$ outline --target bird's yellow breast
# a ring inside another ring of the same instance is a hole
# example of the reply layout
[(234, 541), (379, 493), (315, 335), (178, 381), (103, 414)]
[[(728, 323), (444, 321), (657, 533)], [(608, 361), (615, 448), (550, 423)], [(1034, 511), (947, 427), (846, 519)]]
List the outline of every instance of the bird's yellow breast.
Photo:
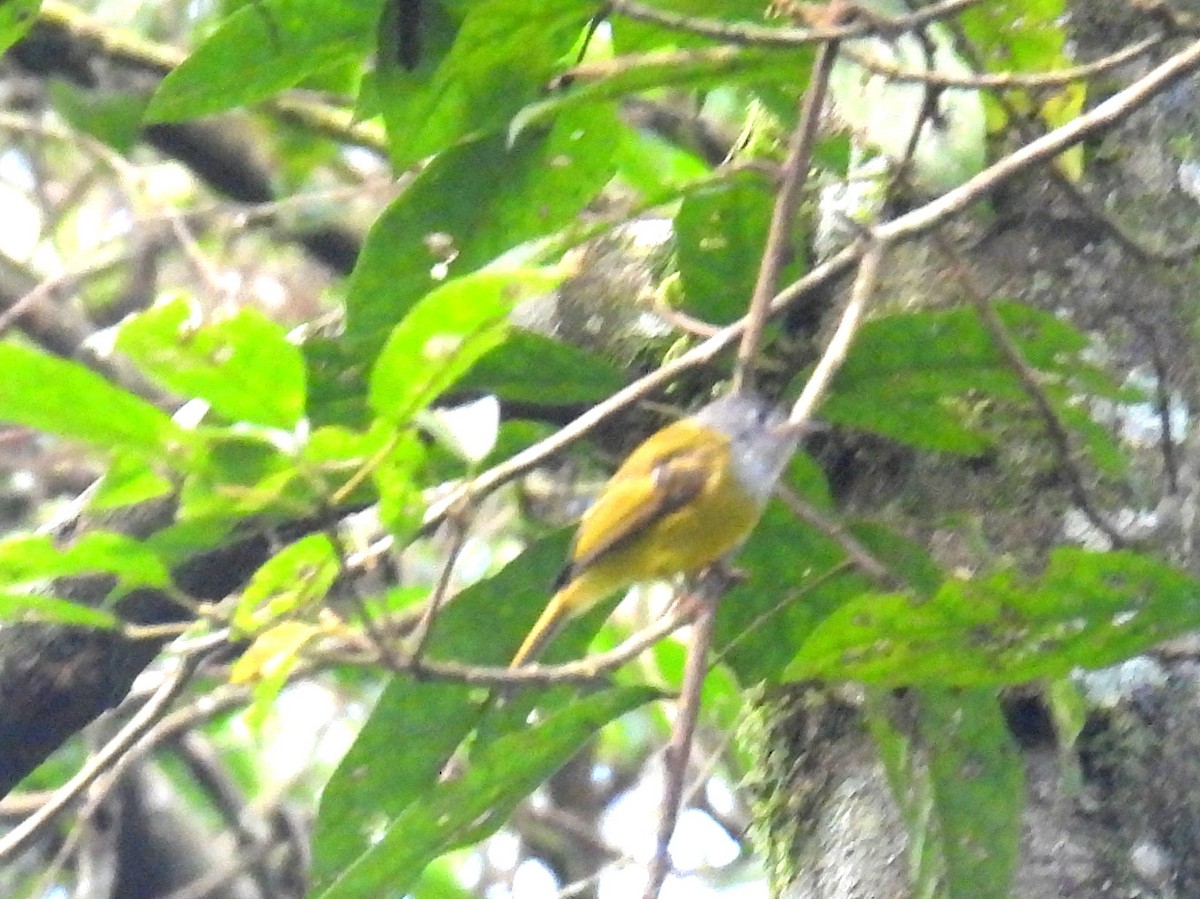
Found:
[[(733, 472), (729, 439), (686, 419), (668, 427), (636, 450), (614, 475), (597, 502), (581, 521), (571, 559), (582, 567), (572, 578), (580, 607), (586, 607), (617, 590), (639, 582), (698, 572), (735, 548), (745, 538), (760, 516), (761, 506), (740, 485)], [(662, 485), (658, 476), (664, 466), (672, 463), (698, 473), (700, 487), (692, 498), (674, 510), (643, 524), (635, 524), (640, 511), (652, 506)]]

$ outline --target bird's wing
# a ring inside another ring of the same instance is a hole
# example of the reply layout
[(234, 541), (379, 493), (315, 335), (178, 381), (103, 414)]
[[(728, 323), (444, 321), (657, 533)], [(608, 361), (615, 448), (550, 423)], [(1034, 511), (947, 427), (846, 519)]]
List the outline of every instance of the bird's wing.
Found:
[(624, 466), (614, 476), (595, 505), (590, 508), (581, 522), (570, 564), (559, 579), (563, 583), (568, 582), (601, 558), (624, 545), (658, 521), (690, 503), (703, 491), (712, 471), (712, 452), (681, 450), (658, 459), (649, 468)]

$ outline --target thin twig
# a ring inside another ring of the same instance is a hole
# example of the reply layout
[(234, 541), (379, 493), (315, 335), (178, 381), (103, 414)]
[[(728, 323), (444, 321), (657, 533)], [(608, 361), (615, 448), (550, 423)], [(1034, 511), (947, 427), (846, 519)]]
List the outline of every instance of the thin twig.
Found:
[(1160, 444), (1167, 484), (1167, 494), (1177, 494), (1180, 488), (1179, 484), (1180, 470), (1176, 445), (1172, 432), (1170, 386), (1167, 364), (1158, 341), (1151, 326), (1139, 323), (1134, 324), (1141, 330), (1149, 348), (1154, 371), (1155, 387), (1155, 405), (1159, 419), (1161, 435)]
[(708, 666), (708, 652), (712, 642), (718, 596), (710, 595), (702, 585), (693, 595), (697, 608), (692, 627), (681, 692), (676, 704), (676, 714), (670, 739), (663, 754), (664, 785), (657, 830), (655, 854), (650, 864), (644, 899), (657, 899), (670, 867), (669, 844), (679, 816), (688, 760), (698, 717), (702, 690)]
[(1165, 42), (1165, 36), (1159, 34), (1145, 38), (1091, 62), (1038, 73), (1005, 72), (962, 75), (943, 72), (928, 68), (920, 70), (906, 69), (878, 58), (857, 51), (849, 47), (843, 49), (843, 55), (865, 70), (897, 83), (915, 83), (939, 89), (985, 90), (999, 92), (1010, 90), (1035, 90), (1061, 87), (1103, 74), (1137, 59)]
[(418, 673), (433, 627), (433, 623), (444, 602), (449, 590), (453, 570), (466, 541), (470, 529), (467, 520), (468, 510), (464, 508), (460, 515), (452, 516), (449, 523), (452, 533), (449, 547), (436, 584), (428, 600), (416, 629), (412, 648), (407, 666), (414, 673)]
[(1001, 354), (1018, 379), (1039, 415), (1054, 447), (1059, 469), (1065, 477), (1073, 500), (1093, 525), (1107, 536), (1114, 547), (1125, 546), (1126, 538), (1095, 506), (1084, 483), (1083, 475), (1077, 463), (1070, 430), (1056, 410), (1041, 382), (1039, 372), (1028, 361), (993, 305), (987, 292), (976, 281), (972, 272), (948, 242), (937, 236), (935, 243), (957, 272), (960, 282)]
[(856, 567), (873, 580), (883, 586), (896, 587), (902, 584), (900, 576), (879, 559), (838, 521), (826, 515), (814, 507), (785, 485), (776, 485), (776, 494), (797, 517), (831, 538), (839, 544)]
[(743, 22), (731, 23), (668, 11), (630, 0), (611, 0), (610, 7), (613, 12), (634, 20), (710, 38), (732, 44), (785, 48), (795, 48), (807, 45), (859, 38), (880, 34), (893, 34), (920, 28), (934, 21), (952, 16), (979, 3), (983, 0), (941, 0), (908, 15), (889, 18), (874, 14), (862, 17), (862, 21), (844, 26), (808, 28), (762, 26)]
[(789, 425), (798, 430), (803, 429), (827, 391), (835, 374), (844, 361), (875, 290), (880, 266), (886, 243), (872, 240), (861, 262), (849, 300), (818, 362), (790, 413)]
[[(471, 685), (500, 687), (511, 686), (574, 684), (593, 684), (609, 673), (632, 660), (650, 647), (688, 622), (688, 616), (678, 611), (671, 611), (608, 652), (594, 654), (572, 662), (557, 665), (531, 664), (512, 669), (506, 667), (471, 665), (455, 662), (423, 659), (414, 673), (423, 678), (434, 680), (450, 680)], [(361, 651), (361, 642), (356, 650), (347, 646), (333, 646), (316, 659), (319, 665), (322, 661), (358, 664), (378, 664), (380, 660), (375, 653)], [(407, 662), (401, 660), (399, 672), (411, 671)]]
[(776, 196), (766, 242), (738, 351), (733, 380), (734, 392), (753, 387), (753, 365), (762, 333), (769, 316), (771, 300), (777, 289), (779, 276), (792, 249), (793, 228), (798, 207), (807, 179), (830, 76), (837, 54), (837, 41), (820, 45), (814, 63), (810, 82), (801, 102), (798, 122), (792, 134), (783, 166), (783, 179)]
[[(838, 53), (869, 72), (897, 83), (917, 83), (944, 89), (985, 90), (1000, 93), (1005, 91), (1050, 89), (1059, 88), (1107, 73), (1137, 59), (1165, 42), (1166, 38), (1162, 34), (1150, 36), (1090, 62), (1037, 73), (1007, 72), (958, 74), (928, 69), (907, 69), (843, 45)], [(733, 68), (744, 63), (746, 51), (729, 45), (631, 53), (609, 59), (591, 59), (580, 62), (564, 72), (560, 77), (573, 83), (597, 81), (645, 68), (657, 70), (681, 69), (696, 65)]]
[(1200, 68), (1200, 41), (1195, 41), (1170, 57), (1139, 79), (1073, 120), (1014, 151), (962, 184), (925, 204), (874, 229), (876, 239), (889, 243), (912, 239), (931, 230), (951, 216), (963, 212), (1008, 180), (1031, 167), (1045, 162), (1072, 146), (1122, 121), (1145, 104), (1151, 98)]

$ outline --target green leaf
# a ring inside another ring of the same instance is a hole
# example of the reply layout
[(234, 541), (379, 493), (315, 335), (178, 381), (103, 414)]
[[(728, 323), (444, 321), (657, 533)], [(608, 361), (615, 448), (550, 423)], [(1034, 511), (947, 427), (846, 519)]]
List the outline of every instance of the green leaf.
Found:
[(253, 700), (245, 710), (243, 718), (249, 728), (259, 735), (289, 676), (299, 662), (303, 648), (321, 633), (320, 625), (298, 620), (285, 620), (259, 633), (247, 649), (239, 655), (230, 670), (229, 681), (234, 684), (253, 683)]
[(401, 675), (390, 679), (359, 734), (322, 792), (313, 840), (313, 891), (329, 887), (348, 866), (367, 852), (389, 823), (435, 785), (447, 760), (475, 726), (480, 716), (480, 706), (472, 701), (470, 688), (462, 684), (418, 681)]
[(1069, 65), (1072, 61), (1065, 51), (1070, 34), (1064, 26), (1064, 16), (1067, 12), (1066, 0), (995, 0), (984, 8), (964, 9), (959, 20), (988, 72), (1046, 72)]
[(213, 515), (208, 517), (195, 517), (178, 519), (173, 523), (149, 536), (146, 540), (147, 545), (169, 564), (176, 565), (187, 561), (197, 554), (217, 547), (227, 543), (232, 533), (239, 522), (239, 518)]
[(177, 450), (173, 443), (181, 444), (189, 438), (165, 413), (149, 403), (113, 385), (102, 377), (77, 363), (45, 355), (20, 344), (5, 342), (0, 344), (0, 420), (22, 424), (48, 432), (82, 440), (107, 449), (127, 448), (156, 459), (172, 462)]
[(394, 424), (404, 424), (462, 376), (479, 358), (500, 344), (508, 330), (508, 314), (520, 297), (549, 290), (559, 281), (561, 275), (537, 270), (522, 270), (510, 272), (482, 272), (455, 280), (430, 293), (414, 306), (392, 333), (371, 374), (370, 402), (377, 415)]
[[(704, 320), (720, 324), (729, 323), (745, 312), (754, 287), (771, 218), (774, 196), (770, 186), (757, 174), (747, 172), (691, 194), (684, 199), (675, 220), (680, 275), (685, 294), (687, 309)], [(799, 276), (801, 260), (793, 260), (780, 279), (786, 283)]]
[(514, 247), (571, 222), (613, 174), (613, 153), (620, 132), (612, 108), (596, 106), (560, 117), (547, 135), (526, 134), (512, 148), (498, 135), (446, 151), (428, 166), (373, 225), (349, 283), (347, 301), (347, 338), (360, 356), (372, 357), (391, 330), (418, 300), (445, 280), (469, 274)]
[(341, 563), (336, 549), (324, 533), (316, 533), (305, 536), (280, 550), (254, 573), (244, 589), (232, 618), (233, 629), (243, 634), (253, 633), (298, 610), (320, 601), (329, 591), (341, 570)]
[(417, 477), (427, 456), (425, 445), (414, 431), (409, 430), (398, 435), (395, 445), (372, 471), (372, 480), (378, 492), (380, 521), (397, 540), (404, 541), (416, 532), (421, 523), (426, 506), (423, 496), (423, 486)]
[(28, 30), (35, 20), (40, 6), (40, 0), (6, 0), (0, 7), (0, 52), (5, 51), (22, 37)]
[(361, 58), (373, 45), (381, 0), (329, 4), (323, 0), (260, 0), (240, 6), (181, 65), (166, 76), (158, 88), (147, 111), (148, 121), (176, 121), (203, 116), (259, 101), (283, 89), (294, 86), (308, 75), (349, 57)]
[[(1024, 389), (972, 308), (896, 313), (875, 319), (864, 326), (820, 411), (827, 421), (878, 434), (924, 449), (970, 454), (986, 449), (989, 441), (975, 411), (976, 404), (963, 400), (978, 395), (1011, 401), (1026, 399)], [(1088, 340), (1067, 323), (1049, 313), (1014, 303), (997, 303), (997, 311), (1030, 364), (1066, 383), (1084, 376), (1091, 391), (1101, 391), (1105, 383), (1111, 385), (1106, 395), (1117, 396), (1117, 386), (1079, 358)], [(1059, 405), (1065, 412), (1070, 406), (1070, 394), (1062, 394)]]
[(494, 394), (502, 400), (543, 405), (563, 405), (591, 403), (609, 395), (625, 384), (625, 377), (618, 367), (594, 353), (531, 331), (514, 329), (503, 343), (483, 355), (462, 379), (459, 386), (465, 390), (477, 390)]
[(532, 124), (548, 119), (574, 107), (599, 101), (617, 100), (634, 93), (668, 89), (728, 88), (734, 85), (752, 82), (773, 82), (796, 83), (804, 79), (811, 64), (811, 53), (781, 54), (778, 49), (750, 47), (719, 46), (702, 52), (652, 55), (628, 60), (613, 66), (612, 73), (584, 82), (562, 86), (548, 97), (529, 104), (514, 117), (509, 128), (509, 134), (514, 137)]
[(831, 538), (801, 523), (779, 504), (772, 503), (734, 562), (747, 576), (722, 598), (718, 611), (713, 644), (743, 684), (780, 680), (782, 670), (795, 657), (795, 652), (822, 619), (867, 587), (866, 579), (847, 568), (844, 550)]
[(920, 693), (919, 727), (930, 770), (934, 816), (947, 899), (1009, 899), (1018, 850), (1023, 790), (1021, 761), (995, 693), (988, 690), (958, 691), (924, 688)]
[(600, 727), (622, 714), (659, 697), (658, 691), (647, 688), (619, 688), (588, 695), (549, 714), (536, 724), (502, 736), (473, 755), (470, 764), (462, 778), (431, 783), (418, 800), (407, 806), (378, 832), (378, 839), (331, 882), (318, 877), (315, 881), (321, 899), (355, 899), (362, 896), (402, 895), (419, 877), (426, 866), (439, 855), (461, 844), (465, 837), (474, 840), (496, 830), (518, 802), (571, 757)]
[(710, 167), (698, 156), (654, 134), (626, 127), (620, 129), (621, 139), (614, 156), (617, 164), (617, 176), (641, 195), (643, 201), (658, 203), (671, 199), (673, 194), (711, 175)]
[(114, 629), (121, 626), (120, 619), (110, 613), (57, 598), (26, 594), (0, 592), (0, 621), (16, 623), (42, 622), (66, 625), (74, 625), (98, 629)]
[(785, 483), (795, 491), (803, 499), (809, 503), (819, 511), (831, 511), (836, 507), (824, 472), (816, 460), (802, 449), (798, 449), (794, 454), (788, 465), (785, 475)]
[(891, 708), (897, 697), (891, 692), (867, 685), (864, 689), (864, 719), (879, 751), (879, 756), (898, 810), (905, 826), (909, 859), (909, 882), (911, 895), (925, 899), (937, 896), (944, 863), (939, 853), (936, 826), (932, 812), (933, 801), (930, 772), (914, 746), (912, 716), (907, 706), (903, 711), (903, 725), (896, 724), (897, 713)]
[(336, 425), (364, 429), (369, 426), (371, 419), (367, 405), (365, 380), (372, 360), (388, 335), (385, 331), (371, 348), (364, 349), (363, 344), (353, 344), (343, 337), (315, 335), (302, 346), (309, 378), (307, 414), (310, 422), (315, 426)]
[[(314, 849), (314, 882), (318, 889), (329, 888), (348, 866), (371, 850), (390, 823), (417, 802), (429, 802), (441, 788), (433, 786), (447, 758), (477, 722), (478, 709), (470, 703), (468, 687), (452, 684), (423, 683), (398, 678), (388, 686), (370, 719), (323, 794)], [(438, 615), (430, 639), (429, 656), (476, 664), (505, 664), (551, 595), (553, 582), (566, 554), (569, 535), (565, 530), (552, 538), (538, 541), (499, 572), (462, 590)], [(552, 660), (578, 653), (598, 624), (595, 615), (568, 629), (546, 655)], [(395, 751), (398, 733), (406, 736), (402, 752)], [(515, 725), (525, 731), (525, 710)], [(485, 742), (480, 751), (491, 754), (493, 744)], [(496, 774), (481, 779), (500, 782)]]
[[(560, 533), (536, 542), (496, 573), (464, 589), (438, 615), (430, 640), (429, 657), (475, 664), (498, 665), (507, 663), (553, 593), (553, 586), (566, 558), (569, 532), (564, 528)], [(577, 629), (568, 628), (546, 655), (547, 660), (560, 659), (583, 649), (587, 640), (573, 639)]]
[(124, 587), (168, 587), (171, 582), (169, 571), (160, 557), (140, 541), (118, 533), (96, 530), (87, 532), (69, 545), (59, 547), (49, 535), (18, 535), (0, 541), (0, 584), (10, 587), (18, 587), (78, 574), (103, 572), (115, 575)]
[(140, 136), (147, 99), (143, 94), (113, 91), (101, 93), (60, 80), (55, 80), (48, 85), (55, 109), (74, 127), (97, 138), (121, 153), (129, 154)]
[(968, 686), (1020, 683), (1039, 677), (1061, 677), (1078, 667), (1102, 667), (1130, 657), (1163, 640), (1200, 627), (1200, 581), (1157, 561), (1130, 551), (1094, 553), (1068, 547), (1054, 552), (1044, 574), (1027, 582), (1008, 572), (966, 581), (948, 581), (928, 601), (906, 595), (865, 593), (834, 611), (816, 628), (787, 669), (786, 676), (852, 679), (888, 685), (933, 684)]
[[(907, 693), (902, 711), (888, 708), (895, 698), (879, 690), (867, 689), (866, 722), (877, 743), (891, 789), (907, 830), (912, 895), (967, 899), (1009, 896), (1017, 855), (1024, 782), (1020, 758), (994, 691), (927, 688)], [(919, 706), (914, 736), (911, 705)], [(899, 715), (907, 723), (898, 727), (891, 719)]]
[(142, 542), (122, 534), (96, 530), (85, 533), (72, 543), (66, 553), (66, 557), (83, 570), (107, 571), (117, 576), (124, 587), (146, 587), (167, 588), (172, 582), (169, 570), (160, 557)]
[(249, 516), (264, 516), (265, 520), (279, 521), (311, 514), (323, 501), (319, 483), (304, 470), (292, 454), (284, 452), (266, 435), (257, 432), (206, 429), (198, 432), (206, 451), (201, 460), (186, 477), (180, 489), (178, 521), (204, 520), (213, 524), (223, 522), (225, 527)]
[(879, 561), (895, 574), (919, 596), (931, 596), (938, 591), (946, 576), (924, 546), (875, 521), (863, 520), (850, 523), (849, 531)]
[(251, 307), (241, 307), (234, 313), (208, 321), (198, 320), (198, 310), (185, 300), (179, 299), (153, 307), (122, 324), (116, 347), (131, 357), (148, 375), (167, 388), (185, 396), (196, 396), (208, 401), (219, 414), (232, 421), (245, 421), (291, 430), (303, 413), (305, 398), (305, 372), (301, 351), (287, 340), (284, 329)]
[(96, 511), (127, 506), (165, 495), (174, 489), (173, 483), (155, 472), (149, 463), (136, 454), (125, 451), (117, 451), (101, 479), (94, 487), (88, 498), (88, 507)]
[[(984, 6), (964, 9), (959, 20), (979, 61), (986, 71), (997, 73), (1043, 73), (1069, 67), (1074, 61), (1067, 47), (1072, 33), (1064, 24), (1067, 8), (1065, 0), (997, 0)], [(1035, 97), (1023, 91), (1006, 91), (1008, 104), (1023, 113), (1037, 108), (1050, 129), (1066, 124), (1081, 112), (1087, 97), (1087, 82), (1073, 82), (1055, 90), (1040, 90)], [(1069, 177), (1078, 177), (1083, 161), (1083, 145), (1077, 145), (1058, 157), (1057, 162)], [(992, 132), (1001, 130), (1007, 122), (1008, 113), (995, 97), (984, 94)]]
[(453, 145), (469, 135), (480, 135), (499, 128), (524, 105), (542, 92), (590, 18), (595, 14), (595, 5), (587, 0), (483, 0), (470, 6), (448, 54), (431, 76), (420, 73), (383, 80), (380, 101), (388, 132), (393, 164), (398, 169)]
[(1080, 682), (1069, 677), (1064, 677), (1051, 680), (1045, 687), (1043, 695), (1054, 723), (1057, 745), (1064, 760), (1070, 759), (1067, 764), (1079, 765), (1079, 760), (1075, 753), (1076, 745), (1095, 707), (1084, 695)]
[(442, 860), (427, 867), (418, 882), (413, 886), (412, 895), (415, 899), (475, 899), (476, 894), (460, 883), (454, 872), (454, 867)]

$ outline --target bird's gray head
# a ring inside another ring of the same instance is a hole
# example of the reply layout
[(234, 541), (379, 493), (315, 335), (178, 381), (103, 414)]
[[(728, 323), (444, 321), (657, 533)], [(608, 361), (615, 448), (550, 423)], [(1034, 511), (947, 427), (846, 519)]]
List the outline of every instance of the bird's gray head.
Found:
[(765, 504), (797, 444), (798, 436), (794, 429), (786, 426), (786, 418), (781, 411), (760, 396), (750, 393), (727, 394), (702, 408), (694, 416), (699, 423), (727, 435), (730, 439), (734, 470), (740, 484), (759, 504)]

